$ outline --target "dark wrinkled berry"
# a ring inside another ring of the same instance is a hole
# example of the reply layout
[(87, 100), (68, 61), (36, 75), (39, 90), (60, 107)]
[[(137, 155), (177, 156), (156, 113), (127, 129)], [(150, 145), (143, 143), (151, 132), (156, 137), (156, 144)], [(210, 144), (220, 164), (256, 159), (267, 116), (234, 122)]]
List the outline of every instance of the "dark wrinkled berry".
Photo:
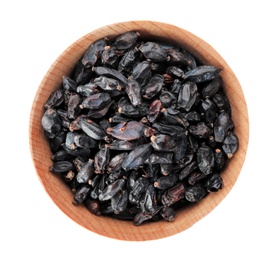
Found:
[(155, 136), (153, 135), (151, 138), (151, 144), (153, 148), (157, 151), (174, 151), (176, 148), (176, 142), (171, 136), (162, 134), (159, 134)]
[(77, 174), (76, 178), (79, 183), (84, 183), (88, 182), (88, 181), (92, 176), (94, 168), (93, 167), (93, 161), (94, 160), (90, 159), (85, 163), (84, 164), (80, 170)]
[(220, 77), (217, 77), (213, 80), (206, 86), (202, 89), (202, 94), (203, 98), (210, 98), (214, 96), (214, 94), (216, 94), (220, 88), (222, 84), (222, 81)]
[(73, 204), (75, 205), (83, 203), (89, 194), (89, 193), (91, 190), (91, 186), (87, 184), (84, 184), (80, 186), (76, 192), (74, 196), (74, 199)]
[(132, 105), (136, 107), (141, 105), (142, 101), (141, 92), (141, 87), (137, 81), (131, 78), (132, 79), (128, 79), (127, 84), (125, 89), (128, 96)]
[(150, 79), (152, 74), (151, 73), (151, 69), (150, 62), (148, 61), (142, 61), (134, 66), (131, 76), (131, 78), (135, 80), (142, 86), (144, 86)]
[(142, 94), (145, 99), (150, 99), (157, 95), (161, 90), (164, 83), (164, 79), (162, 75), (156, 74), (149, 80), (149, 81), (146, 86), (142, 89)]
[(206, 189), (209, 192), (216, 192), (220, 189), (222, 189), (223, 183), (223, 181), (220, 175), (216, 173), (211, 175), (210, 175), (206, 181), (205, 183)]
[(63, 81), (63, 88), (64, 90), (75, 91), (77, 87), (77, 83), (72, 79), (70, 77), (64, 76), (62, 77)]
[(169, 175), (159, 177), (154, 183), (154, 187), (155, 187), (162, 190), (168, 189), (172, 187), (177, 183), (178, 179), (178, 175), (174, 173), (170, 173), (172, 174), (167, 174)]
[(138, 177), (140, 178), (137, 178), (130, 190), (129, 196), (129, 200), (132, 204), (136, 204), (139, 205), (139, 203), (140, 199), (146, 190), (149, 184), (149, 183), (148, 179), (142, 177)]
[(54, 91), (50, 96), (46, 102), (44, 106), (47, 109), (54, 107), (58, 107), (64, 100), (64, 96), (63, 91), (62, 89), (57, 89), (59, 90)]
[(186, 166), (180, 171), (179, 176), (179, 180), (183, 180), (193, 171), (197, 169), (197, 165), (196, 161), (192, 161), (191, 163)]
[(225, 165), (226, 161), (226, 156), (223, 151), (220, 151), (222, 150), (217, 148), (214, 153), (214, 170), (218, 171), (216, 172), (221, 172)]
[(111, 206), (115, 214), (118, 214), (124, 211), (126, 208), (128, 204), (128, 192), (124, 189), (122, 189), (114, 195), (111, 199)]
[(97, 174), (104, 174), (106, 169), (106, 167), (109, 163), (110, 159), (110, 150), (108, 146), (105, 146), (105, 147), (101, 149), (95, 154), (94, 161), (94, 172)]
[(94, 65), (101, 53), (104, 49), (106, 45), (106, 39), (101, 39), (91, 44), (84, 55), (82, 59), (82, 64), (87, 67), (91, 67), (94, 66)]
[(233, 157), (234, 153), (237, 151), (238, 147), (238, 139), (236, 135), (232, 132), (230, 132), (224, 140), (223, 143), (222, 148), (225, 153), (229, 159)]
[(214, 154), (211, 148), (206, 145), (204, 145), (200, 147), (197, 152), (197, 163), (200, 171), (206, 175), (210, 174), (212, 172), (214, 165)]
[(125, 184), (125, 180), (124, 179), (120, 179), (116, 181), (109, 185), (100, 193), (99, 198), (100, 201), (105, 201), (110, 199), (118, 192), (122, 189)]
[(163, 205), (168, 207), (172, 205), (177, 202), (183, 198), (184, 198), (185, 192), (185, 188), (183, 184), (182, 183), (178, 183), (173, 187), (169, 189), (166, 191), (165, 192), (162, 197), (162, 203)]
[(151, 124), (152, 123), (156, 121), (156, 120), (159, 116), (161, 111), (162, 105), (161, 101), (159, 100), (155, 100), (151, 103), (148, 113), (147, 118)]
[(61, 120), (58, 115), (56, 110), (51, 108), (46, 110), (42, 118), (41, 123), (46, 134), (49, 138), (53, 138), (60, 132), (61, 128)]
[(190, 202), (197, 202), (204, 198), (206, 194), (206, 192), (204, 188), (203, 188), (201, 184), (196, 184), (198, 185), (188, 186), (185, 192), (185, 198)]
[(127, 155), (127, 153), (121, 153), (117, 155), (112, 158), (111, 159), (107, 167), (107, 171), (110, 173), (116, 172), (120, 170), (123, 162)]
[(173, 222), (175, 218), (175, 213), (174, 209), (170, 207), (165, 206), (163, 207), (162, 208), (159, 213), (166, 221)]
[(71, 162), (67, 161), (60, 161), (53, 163), (52, 166), (49, 167), (49, 170), (54, 173), (63, 173), (73, 169), (74, 167), (74, 166)]
[(114, 44), (117, 49), (121, 50), (125, 50), (131, 48), (136, 42), (139, 36), (139, 33), (137, 32), (133, 32), (132, 31), (124, 33), (116, 38), (113, 44)]
[(146, 59), (149, 59), (154, 62), (163, 62), (167, 60), (167, 54), (165, 50), (157, 43), (153, 42), (146, 42), (146, 43), (141, 45), (138, 49), (142, 52)]
[(152, 148), (150, 144), (144, 144), (139, 146), (130, 152), (126, 157), (122, 164), (122, 168), (126, 171), (128, 171), (132, 169), (136, 169), (141, 166), (143, 165), (146, 160), (150, 155), (152, 151)]
[(212, 134), (212, 130), (203, 122), (199, 122), (197, 125), (193, 125), (189, 126), (188, 130), (189, 130), (190, 133), (194, 136), (198, 138), (207, 138)]
[(107, 93), (97, 93), (99, 94), (95, 94), (88, 96), (90, 97), (85, 98), (80, 106), (81, 108), (94, 109), (94, 110), (99, 109), (106, 105), (106, 104), (110, 103), (111, 99), (110, 95)]
[(126, 85), (127, 83), (127, 79), (123, 74), (118, 71), (114, 69), (102, 66), (98, 66), (100, 67), (94, 67), (93, 70), (96, 74), (100, 76), (104, 76), (113, 78), (117, 80), (123, 84)]
[(208, 66), (204, 65), (206, 66), (199, 66), (194, 69), (190, 70), (185, 73), (184, 78), (185, 78), (197, 83), (205, 82), (214, 79), (218, 74), (222, 70), (213, 66)]
[(96, 123), (91, 120), (83, 118), (80, 119), (80, 124), (81, 128), (83, 131), (85, 133), (90, 137), (96, 140), (99, 140), (104, 139), (104, 138), (106, 135), (103, 129)]
[(181, 86), (178, 96), (178, 105), (180, 108), (184, 108), (186, 111), (190, 111), (196, 100), (197, 96), (197, 87), (196, 83), (192, 82), (187, 82)]
[(146, 127), (143, 123), (135, 121), (130, 121), (128, 122), (123, 122), (113, 127), (107, 129), (106, 132), (116, 138), (120, 140), (131, 141), (131, 140), (135, 140), (141, 138), (144, 134), (145, 129), (146, 131)]

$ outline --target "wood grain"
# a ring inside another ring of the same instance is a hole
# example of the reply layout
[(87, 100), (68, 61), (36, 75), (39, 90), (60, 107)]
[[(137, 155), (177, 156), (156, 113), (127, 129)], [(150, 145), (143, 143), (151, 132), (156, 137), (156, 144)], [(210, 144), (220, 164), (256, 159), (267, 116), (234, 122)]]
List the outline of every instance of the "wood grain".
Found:
[[(138, 241), (157, 239), (167, 237), (186, 230), (210, 212), (223, 200), (233, 187), (239, 175), (245, 159), (248, 144), (249, 132), (249, 127), (247, 107), (242, 89), (236, 77), (229, 66), (219, 54), (206, 42), (189, 32), (181, 28), (168, 24), (158, 22), (146, 21), (132, 21), (109, 25), (98, 29), (84, 36), (75, 42), (61, 54), (50, 68), (43, 79), (38, 89), (34, 100), (30, 117), (30, 126), (29, 131), (30, 145), (30, 149), (36, 171), (39, 178), (43, 186), (53, 201), (66, 215), (85, 228), (100, 235), (121, 240)], [(240, 143), (239, 149), (228, 165), (226, 169), (222, 174), (224, 181), (224, 188), (220, 192), (211, 194), (196, 205), (183, 210), (178, 213), (174, 222), (170, 223), (163, 221), (152, 223), (147, 223), (135, 228), (131, 222), (126, 222), (104, 217), (98, 217), (91, 214), (85, 207), (81, 206), (76, 207), (72, 205), (72, 194), (69, 190), (60, 180), (50, 173), (48, 169), (51, 164), (51, 153), (47, 142), (44, 136), (41, 124), (41, 119), (44, 112), (43, 105), (53, 90), (58, 88), (62, 82), (62, 76), (69, 74), (78, 60), (84, 53), (86, 49), (92, 42), (105, 36), (113, 37), (129, 30), (139, 31), (142, 37), (148, 39), (157, 39), (161, 40), (165, 39), (188, 50), (204, 63), (223, 68), (222, 75), (225, 90), (229, 98), (232, 107), (233, 115), (233, 120), (236, 127), (235, 132), (239, 139)]]

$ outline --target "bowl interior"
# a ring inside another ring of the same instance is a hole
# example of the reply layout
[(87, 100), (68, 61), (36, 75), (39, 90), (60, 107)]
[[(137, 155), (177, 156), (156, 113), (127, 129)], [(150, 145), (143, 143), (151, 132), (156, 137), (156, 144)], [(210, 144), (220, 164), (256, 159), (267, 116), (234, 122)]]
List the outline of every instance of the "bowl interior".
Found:
[[(173, 235), (187, 229), (214, 209), (227, 195), (235, 183), (239, 175), (244, 162), (248, 144), (249, 126), (247, 108), (242, 89), (236, 77), (228, 65), (220, 55), (206, 42), (189, 32), (173, 25), (158, 22), (146, 21), (133, 21), (109, 25), (98, 29), (84, 36), (75, 42), (61, 54), (50, 68), (41, 83), (37, 91), (33, 104), (30, 119), (30, 149), (36, 171), (43, 186), (51, 198), (60, 209), (68, 216), (76, 222), (86, 228), (94, 232), (107, 237), (123, 240), (131, 240), (136, 241), (157, 239)], [(220, 192), (211, 194), (199, 203), (178, 212), (175, 221), (170, 223), (163, 221), (148, 223), (136, 227), (130, 222), (121, 221), (106, 217), (98, 217), (92, 214), (83, 206), (77, 206), (72, 205), (72, 193), (59, 179), (49, 172), (49, 167), (52, 163), (51, 158), (51, 152), (41, 126), (41, 119), (44, 112), (44, 104), (51, 93), (62, 85), (62, 76), (69, 75), (76, 63), (84, 53), (88, 46), (96, 40), (107, 36), (111, 38), (129, 30), (133, 30), (137, 31), (141, 34), (142, 38), (151, 39), (151, 38), (169, 41), (186, 49), (192, 53), (195, 57), (204, 63), (223, 68), (221, 75), (224, 82), (224, 88), (232, 107), (232, 118), (236, 127), (235, 132), (239, 139), (240, 145), (238, 151), (221, 174), (224, 181), (224, 187)]]

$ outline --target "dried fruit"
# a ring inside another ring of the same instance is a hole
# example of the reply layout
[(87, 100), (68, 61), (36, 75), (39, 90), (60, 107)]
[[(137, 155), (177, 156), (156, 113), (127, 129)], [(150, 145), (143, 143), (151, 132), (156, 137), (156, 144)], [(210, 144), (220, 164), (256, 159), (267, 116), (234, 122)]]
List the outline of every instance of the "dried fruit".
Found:
[(163, 42), (150, 41), (140, 38), (140, 32), (130, 31), (111, 39), (105, 38), (97, 40), (89, 46), (85, 53), (78, 61), (70, 76), (66, 75), (62, 77), (62, 86), (51, 93), (44, 105), (45, 111), (41, 120), (42, 127), (53, 153), (51, 158), (53, 162), (48, 169), (65, 183), (73, 193), (73, 205), (84, 204), (93, 215), (104, 215), (123, 220), (132, 220), (134, 225), (140, 225), (147, 221), (164, 220), (170, 222), (174, 220), (177, 209), (199, 201), (212, 192), (216, 192), (223, 188), (221, 173), (229, 159), (233, 157), (238, 148), (238, 138), (234, 131), (235, 127), (233, 122), (230, 103), (224, 91), (224, 82), (220, 75), (221, 69), (207, 64), (203, 64), (184, 48)]

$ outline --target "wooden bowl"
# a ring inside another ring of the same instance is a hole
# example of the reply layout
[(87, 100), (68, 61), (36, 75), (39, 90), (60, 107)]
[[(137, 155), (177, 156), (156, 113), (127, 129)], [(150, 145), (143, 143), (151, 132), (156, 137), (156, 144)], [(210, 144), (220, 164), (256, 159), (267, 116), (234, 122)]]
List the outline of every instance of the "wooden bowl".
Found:
[[(43, 186), (51, 198), (60, 209), (68, 216), (76, 222), (89, 230), (104, 236), (121, 240), (137, 241), (152, 240), (167, 237), (186, 230), (214, 209), (225, 197), (233, 187), (239, 175), (245, 159), (248, 144), (249, 126), (247, 108), (242, 89), (236, 77), (228, 65), (220, 55), (206, 42), (189, 32), (173, 25), (158, 22), (148, 21), (131, 21), (129, 22), (117, 23), (100, 28), (84, 36), (75, 42), (62, 53), (50, 68), (43, 79), (38, 89), (34, 100), (30, 117), (30, 126), (29, 133), (31, 154), (37, 174)], [(175, 222), (170, 222), (162, 221), (147, 223), (137, 227), (130, 222), (117, 220), (111, 218), (93, 215), (83, 206), (77, 206), (72, 205), (72, 194), (68, 187), (55, 176), (49, 172), (49, 167), (52, 163), (51, 158), (51, 153), (41, 125), (41, 119), (44, 112), (44, 104), (51, 93), (61, 85), (62, 81), (62, 76), (67, 75), (71, 72), (76, 63), (84, 53), (88, 46), (96, 40), (107, 36), (111, 38), (130, 30), (138, 31), (144, 39), (149, 37), (162, 40), (165, 39), (188, 50), (205, 64), (208, 64), (223, 68), (221, 75), (223, 79), (225, 91), (229, 99), (232, 109), (232, 117), (236, 127), (235, 132), (239, 139), (239, 149), (226, 168), (222, 175), (224, 182), (224, 188), (216, 193), (212, 193), (196, 205), (177, 212)]]

